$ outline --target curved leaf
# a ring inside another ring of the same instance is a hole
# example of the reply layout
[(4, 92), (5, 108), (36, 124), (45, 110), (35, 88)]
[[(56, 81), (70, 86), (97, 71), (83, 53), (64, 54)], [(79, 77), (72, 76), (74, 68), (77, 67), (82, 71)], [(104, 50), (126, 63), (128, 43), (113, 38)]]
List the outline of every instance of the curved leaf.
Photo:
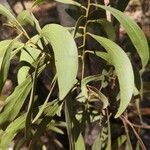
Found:
[(55, 24), (49, 24), (51, 25), (47, 25), (42, 29), (41, 34), (41, 36), (46, 38), (49, 41), (52, 46), (54, 52), (56, 69), (57, 71), (58, 84), (59, 88), (59, 97), (61, 100), (64, 99), (64, 98), (71, 89), (76, 82), (76, 78), (78, 69), (78, 54), (76, 45), (74, 40), (72, 36), (67, 29), (59, 25)]
[(104, 47), (110, 56), (112, 64), (113, 65), (114, 65), (118, 78), (120, 87), (121, 98), (120, 103), (119, 109), (115, 117), (119, 117), (124, 111), (128, 105), (132, 97), (132, 96), (134, 89), (134, 76), (132, 66), (128, 57), (124, 51), (115, 43), (110, 40), (96, 35), (90, 34), (90, 35)]
[[(41, 51), (35, 48), (33, 48), (29, 46), (25, 46), (26, 51), (23, 49), (20, 56), (20, 61), (25, 61), (31, 64), (37, 59), (41, 52)], [(24, 66), (20, 68), (18, 72), (18, 84), (21, 84), (25, 79), (26, 81), (26, 78), (28, 74), (28, 72), (30, 68), (29, 66)]]
[(147, 65), (149, 58), (149, 51), (148, 44), (146, 38), (144, 34), (138, 25), (129, 17), (120, 11), (111, 7), (107, 6), (100, 5), (96, 4), (91, 4), (97, 7), (99, 7), (108, 11), (119, 21), (124, 28), (128, 34), (131, 40), (139, 55), (140, 56), (143, 67), (143, 68)]

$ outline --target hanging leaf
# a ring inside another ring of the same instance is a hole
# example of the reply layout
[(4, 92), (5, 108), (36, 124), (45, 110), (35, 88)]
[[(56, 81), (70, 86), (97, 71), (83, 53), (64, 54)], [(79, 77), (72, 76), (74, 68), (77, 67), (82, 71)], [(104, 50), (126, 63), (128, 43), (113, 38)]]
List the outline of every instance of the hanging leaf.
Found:
[(7, 149), (9, 145), (18, 132), (24, 128), (25, 124), (25, 117), (27, 116), (23, 115), (21, 116), (11, 123), (10, 124), (6, 129), (3, 134), (0, 138), (0, 148), (4, 150), (5, 149)]
[(55, 24), (49, 24), (51, 25), (47, 25), (42, 29), (41, 34), (41, 36), (46, 38), (52, 46), (54, 52), (55, 62), (57, 74), (59, 90), (59, 96), (60, 100), (64, 99), (64, 98), (71, 89), (75, 84), (76, 83), (76, 79), (78, 68), (78, 54), (76, 45), (74, 40), (72, 36), (67, 29), (59, 25)]
[(124, 14), (120, 11), (111, 7), (107, 6), (100, 5), (96, 4), (91, 4), (93, 5), (100, 8), (104, 9), (110, 12), (121, 24), (124, 28), (128, 34), (131, 40), (139, 55), (140, 56), (143, 67), (143, 68), (147, 65), (149, 58), (149, 49), (147, 41), (145, 36), (143, 32), (140, 28), (131, 18)]
[(119, 82), (120, 88), (121, 97), (120, 104), (117, 114), (115, 116), (116, 118), (120, 116), (124, 111), (128, 105), (132, 97), (132, 96), (134, 89), (134, 76), (132, 66), (128, 57), (124, 51), (115, 43), (110, 40), (96, 35), (90, 34), (92, 37), (104, 47), (110, 56), (112, 64), (113, 65), (114, 65), (118, 78)]

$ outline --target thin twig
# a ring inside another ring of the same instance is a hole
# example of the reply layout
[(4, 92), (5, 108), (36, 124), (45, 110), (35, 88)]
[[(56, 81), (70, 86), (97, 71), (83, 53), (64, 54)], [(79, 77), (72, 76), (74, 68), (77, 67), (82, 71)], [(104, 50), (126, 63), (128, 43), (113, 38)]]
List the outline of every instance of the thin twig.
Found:
[(123, 116), (119, 118), (123, 118), (121, 119), (124, 120), (127, 124), (128, 122), (128, 124), (132, 129), (135, 135), (139, 142), (142, 149), (145, 150), (146, 150), (146, 148), (142, 140), (134, 128), (132, 124), (126, 117)]
[(130, 139), (129, 133), (128, 129), (127, 124), (124, 119), (120, 117), (120, 118), (122, 121), (124, 125), (125, 131), (127, 138), (127, 142), (130, 149), (131, 150), (133, 150), (132, 145)]

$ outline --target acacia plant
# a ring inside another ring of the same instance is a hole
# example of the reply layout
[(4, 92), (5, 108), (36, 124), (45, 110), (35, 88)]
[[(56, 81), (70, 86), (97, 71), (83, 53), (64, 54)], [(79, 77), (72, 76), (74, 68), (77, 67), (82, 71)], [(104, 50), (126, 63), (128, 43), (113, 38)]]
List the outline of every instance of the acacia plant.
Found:
[[(19, 149), (25, 144), (31, 149), (38, 142), (40, 142), (40, 137), (48, 130), (55, 132), (58, 134), (63, 134), (63, 128), (67, 129), (70, 150), (85, 150), (88, 144), (85, 141), (85, 137), (87, 125), (98, 123), (100, 128), (93, 144), (89, 146), (92, 150), (113, 149), (118, 149), (123, 145), (128, 149), (133, 149), (128, 131), (128, 124), (131, 128), (137, 138), (137, 147), (145, 148), (144, 144), (131, 122), (127, 119), (129, 113), (128, 106), (134, 100), (138, 102), (142, 93), (142, 76), (149, 59), (149, 50), (146, 38), (139, 26), (129, 17), (119, 10), (125, 10), (127, 3), (122, 4), (122, 0), (118, 1), (114, 1), (108, 6), (101, 3), (88, 1), (83, 3), (71, 0), (56, 0), (56, 1), (76, 8), (76, 16), (70, 11), (66, 11), (76, 20), (75, 27), (64, 27), (58, 24), (49, 24), (41, 27), (38, 21), (30, 10), (24, 10), (15, 18), (4, 6), (0, 5), (0, 13), (9, 19), (6, 25), (16, 30), (17, 36), (13, 39), (7, 39), (0, 42), (0, 91), (1, 93), (8, 76), (11, 60), (18, 58), (19, 68), (17, 74), (17, 85), (11, 95), (6, 98), (1, 94), (1, 100), (0, 125), (1, 129), (0, 144), (0, 148), (4, 150), (8, 148), (10, 143), (14, 141), (14, 149)], [(132, 52), (129, 48), (126, 52), (118, 45), (118, 29), (120, 25), (124, 28), (132, 43), (140, 60), (141, 64), (139, 68), (135, 66)], [(44, 101), (39, 100), (39, 92), (37, 92), (37, 85), (38, 79), (46, 69), (52, 70), (53, 74), (49, 75), (49, 92)], [(26, 25), (28, 25), (36, 30), (36, 34), (31, 37), (26, 30)], [(115, 120), (120, 122), (116, 129), (113, 123)], [(115, 130), (119, 130), (119, 134), (112, 138)], [(54, 138), (54, 142), (61, 146), (60, 141)], [(38, 0), (34, 4), (35, 6), (42, 1)], [(107, 13), (111, 14), (109, 20)], [(61, 120), (65, 114), (65, 120)], [(21, 139), (16, 137), (21, 136)], [(94, 60), (94, 66), (92, 63)], [(90, 70), (96, 70), (95, 72)]]

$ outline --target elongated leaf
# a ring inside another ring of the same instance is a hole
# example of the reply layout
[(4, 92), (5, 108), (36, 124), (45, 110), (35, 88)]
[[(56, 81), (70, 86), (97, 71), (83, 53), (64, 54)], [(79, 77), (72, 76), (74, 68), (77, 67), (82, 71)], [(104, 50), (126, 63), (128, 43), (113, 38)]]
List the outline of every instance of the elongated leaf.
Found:
[(79, 27), (84, 20), (86, 18), (82, 15), (83, 16), (80, 16), (76, 22), (75, 27), (74, 33), (74, 37), (75, 37), (78, 31)]
[[(58, 111), (60, 108), (61, 107), (62, 109), (63, 101), (59, 101), (59, 98), (57, 101), (57, 104), (56, 102), (53, 106), (52, 104), (51, 110), (50, 108), (48, 111), (43, 110), (45, 111), (43, 113), (47, 115), (45, 116), (49, 116), (54, 117), (52, 116), (57, 115)], [(42, 109), (42, 106), (41, 107)], [(47, 106), (47, 108), (48, 108), (48, 107)]]
[(65, 102), (65, 118), (67, 127), (67, 131), (69, 142), (69, 147), (71, 150), (75, 150), (75, 141), (74, 136), (72, 130), (73, 132), (72, 128), (73, 130), (73, 117), (72, 119), (73, 115), (73, 110), (71, 106), (73, 106), (73, 102), (70, 95), (69, 94)]
[(53, 116), (57, 114), (57, 112), (63, 101), (60, 101), (57, 99), (54, 104), (55, 105), (50, 105), (54, 103), (52, 102), (51, 104), (51, 101), (49, 106), (50, 106), (48, 109), (47, 114), (45, 111), (46, 115), (42, 120), (38, 126), (37, 130), (34, 135), (32, 139), (33, 139), (31, 145), (35, 143), (39, 138), (43, 132), (43, 130), (44, 132), (48, 124), (50, 124), (50, 123), (52, 120)]
[[(94, 81), (100, 81), (101, 79), (102, 82), (102, 84), (105, 79), (104, 75), (92, 75), (94, 76), (89, 76), (85, 78), (81, 81), (81, 86), (82, 96), (83, 94), (85, 98), (88, 98), (89, 92), (86, 86), (89, 82)], [(108, 99), (103, 93), (96, 89), (94, 90), (98, 91), (96, 93), (99, 97), (99, 101), (100, 99), (103, 103), (103, 109), (105, 109), (109, 104)]]
[[(44, 109), (44, 110), (43, 114), (46, 115), (51, 116), (53, 113), (52, 114), (50, 110), (53, 110), (51, 109), (55, 104), (56, 106), (59, 105), (59, 100), (58, 99), (54, 99), (56, 100), (52, 100), (51, 102), (48, 102)], [(40, 106), (39, 109), (40, 110), (43, 106), (44, 104)]]
[(17, 17), (18, 22), (22, 25), (32, 24), (30, 25), (34, 26), (34, 22), (32, 18), (31, 13), (27, 10), (25, 10), (20, 13), (19, 14)]
[(109, 104), (108, 99), (102, 92), (100, 92), (98, 93), (100, 97), (102, 102), (103, 102), (103, 109), (106, 109), (107, 108)]
[[(32, 86), (32, 80), (30, 75), (28, 78), (15, 88), (15, 91), (6, 99), (6, 103), (4, 108), (2, 112), (0, 114), (0, 126), (7, 122), (9, 122), (15, 119), (15, 118), (18, 114), (19, 113), (22, 106), (30, 91)], [(41, 73), (45, 67), (45, 65), (44, 65), (39, 68), (38, 76)]]
[(64, 134), (64, 132), (59, 128), (55, 126), (55, 123), (49, 123), (47, 127), (48, 129), (56, 133), (60, 134)]
[(21, 116), (11, 123), (6, 129), (0, 139), (0, 148), (4, 150), (8, 148), (9, 145), (18, 132), (24, 128), (25, 124), (25, 117), (27, 116), (23, 115)]
[(111, 141), (111, 132), (110, 119), (108, 115), (109, 115), (108, 112), (108, 110), (106, 110), (107, 112), (107, 119), (108, 133), (108, 140), (106, 150), (110, 150), (112, 146)]
[(42, 120), (38, 126), (38, 127), (32, 138), (32, 140), (30, 144), (30, 148), (33, 149), (34, 149), (33, 146), (39, 139), (41, 137), (41, 133), (42, 135), (46, 129), (46, 126), (52, 121), (52, 117), (45, 116)]
[[(39, 34), (38, 34), (34, 36), (29, 40), (28, 41), (26, 44), (28, 47), (36, 48), (37, 50), (39, 48), (39, 50), (43, 50), (43, 46), (42, 42), (40, 38), (41, 38)], [(46, 41), (44, 41), (47, 46), (48, 42), (45, 40)], [(36, 47), (36, 45), (37, 45), (37, 46)], [(37, 48), (37, 47), (38, 47), (38, 48)]]
[(8, 47), (12, 41), (13, 40), (3, 40), (5, 41), (1, 41), (0, 44), (0, 66), (1, 66), (4, 55)]
[(19, 112), (23, 104), (31, 89), (32, 84), (31, 79), (32, 78), (28, 79), (18, 86), (17, 86), (15, 90), (6, 100), (6, 106), (5, 106), (3, 111), (2, 112), (1, 114), (0, 112), (0, 125), (4, 124), (6, 122), (12, 121), (17, 115)]
[(75, 150), (80, 150), (78, 149), (85, 150), (85, 146), (83, 137), (81, 133), (80, 134), (76, 142), (75, 143)]
[(116, 36), (115, 29), (112, 24), (112, 23), (108, 21), (105, 19), (100, 19), (96, 21), (98, 22), (97, 23), (101, 24), (105, 31), (107, 35), (110, 40), (115, 41), (116, 40)]
[[(0, 138), (0, 148), (7, 149), (8, 146), (17, 133), (21, 130), (25, 128), (25, 121), (27, 113), (24, 114), (12, 122), (6, 129), (3, 133), (3, 134)], [(56, 114), (57, 110), (61, 103), (58, 105), (53, 105), (53, 104), (58, 102), (58, 99), (56, 102), (55, 100), (53, 101), (48, 103), (46, 107), (48, 109), (43, 113), (45, 114), (49, 113), (49, 116), (53, 116)], [(49, 122), (49, 120), (47, 120), (47, 127), (50, 129), (54, 130), (53, 131), (62, 133), (60, 129), (55, 127), (56, 126), (61, 127), (65, 127), (65, 123), (61, 122), (56, 122), (58, 123), (52, 122), (50, 122), (51, 120), (51, 118)], [(49, 128), (49, 124), (53, 126), (54, 128), (52, 129), (51, 127)], [(51, 113), (51, 115), (50, 115), (50, 111), (54, 113)], [(41, 107), (42, 106), (39, 106), (39, 110)], [(36, 111), (35, 109), (32, 111)], [(22, 142), (25, 140), (24, 138)]]
[(148, 44), (146, 38), (144, 34), (138, 25), (129, 17), (124, 14), (120, 11), (111, 7), (107, 6), (100, 5), (94, 4), (93, 5), (95, 6), (106, 10), (110, 12), (121, 24), (124, 28), (128, 34), (139, 55), (140, 56), (143, 67), (144, 68), (148, 62), (149, 58), (149, 51)]
[(18, 30), (18, 31), (22, 30), (20, 31), (24, 32), (24, 34), (28, 37), (27, 33), (26, 32), (17, 20), (11, 13), (9, 10), (2, 5), (0, 3), (0, 14), (1, 14), (6, 17), (7, 17), (7, 18), (11, 24), (15, 26)]
[(114, 25), (113, 27), (112, 23), (105, 19), (99, 19), (95, 20), (89, 21), (93, 23), (94, 22), (95, 23), (99, 23), (103, 28), (106, 33), (108, 38), (113, 41), (117, 40), (116, 39), (116, 35)]
[(59, 2), (65, 4), (69, 4), (77, 6), (81, 6), (81, 4), (73, 0), (56, 0), (54, 1)]
[(76, 83), (76, 79), (78, 68), (78, 54), (76, 45), (74, 40), (72, 36), (68, 31), (67, 29), (59, 25), (55, 24), (49, 24), (51, 25), (47, 25), (42, 29), (41, 36), (46, 38), (50, 43), (52, 46), (54, 52), (56, 69), (57, 73), (59, 90), (59, 97), (61, 100), (64, 99), (64, 98), (74, 85)]
[[(56, 82), (55, 81), (56, 81), (54, 76), (54, 83), (52, 80), (52, 82), (51, 89), (44, 103), (41, 107), (38, 113), (35, 117), (32, 122), (35, 123), (33, 122), (37, 122), (36, 121), (42, 114), (43, 113), (46, 106), (51, 95), (51, 94)], [(58, 103), (54, 103), (56, 104)], [(56, 105), (56, 106), (57, 106), (58, 105)], [(48, 110), (48, 112), (49, 112), (49, 111)]]
[(89, 76), (83, 79), (82, 79), (81, 83), (81, 87), (86, 86), (86, 84), (92, 81), (96, 81), (103, 80), (104, 79), (103, 75), (98, 75), (100, 74), (97, 75)]
[[(6, 81), (9, 69), (11, 56), (11, 51), (12, 53), (13, 49), (20, 47), (24, 46), (23, 45), (23, 44), (16, 41), (17, 40), (11, 40), (13, 41), (6, 40), (8, 41), (4, 41), (0, 42), (0, 46), (4, 46), (3, 45), (5, 46), (3, 47), (2, 48), (2, 49), (0, 53), (1, 57), (0, 55), (0, 91), (1, 91), (5, 82)], [(3, 44), (7, 44), (5, 45)]]
[(18, 22), (22, 25), (26, 25), (30, 24), (31, 26), (35, 27), (38, 32), (40, 32), (41, 28), (40, 29), (40, 25), (38, 21), (32, 13), (32, 12), (29, 11), (29, 10), (25, 10), (20, 13), (19, 14), (17, 17)]
[(118, 150), (122, 145), (123, 144), (125, 143), (127, 139), (126, 135), (122, 135), (120, 136), (114, 141), (112, 146), (113, 150)]
[[(26, 50), (23, 49), (20, 56), (20, 61), (24, 61), (30, 63), (28, 64), (32, 64), (37, 59), (41, 52), (41, 51), (36, 48), (33, 48), (27, 45), (26, 47), (25, 45), (25, 48)], [(20, 84), (25, 80), (26, 80), (28, 73), (28, 72), (30, 68), (29, 66), (24, 66), (20, 68), (18, 72), (18, 84)]]
[(31, 131), (30, 128), (31, 124), (32, 120), (31, 122), (32, 119), (33, 107), (35, 99), (35, 93), (37, 81), (38, 76), (38, 72), (40, 61), (39, 59), (39, 63), (38, 61), (36, 68), (35, 69), (34, 75), (32, 81), (33, 79), (32, 87), (30, 95), (30, 98), (28, 106), (27, 115), (25, 124), (26, 128), (26, 135), (27, 137), (30, 136)]
[(106, 61), (111, 64), (111, 60), (109, 54), (105, 52), (95, 51), (96, 52), (92, 51), (88, 51), (90, 52), (88, 53), (95, 54), (99, 57), (100, 57)]
[(104, 47), (109, 54), (111, 59), (112, 65), (114, 65), (118, 77), (120, 88), (121, 96), (120, 105), (117, 114), (116, 113), (115, 117), (119, 117), (124, 111), (128, 105), (132, 97), (132, 96), (134, 89), (134, 76), (132, 66), (128, 57), (124, 51), (116, 44), (110, 40), (96, 35), (90, 34), (90, 35)]
[(9, 21), (13, 22), (13, 23), (17, 24), (17, 22), (16, 18), (12, 15), (10, 11), (2, 5), (0, 3), (0, 14), (1, 14), (9, 19)]

